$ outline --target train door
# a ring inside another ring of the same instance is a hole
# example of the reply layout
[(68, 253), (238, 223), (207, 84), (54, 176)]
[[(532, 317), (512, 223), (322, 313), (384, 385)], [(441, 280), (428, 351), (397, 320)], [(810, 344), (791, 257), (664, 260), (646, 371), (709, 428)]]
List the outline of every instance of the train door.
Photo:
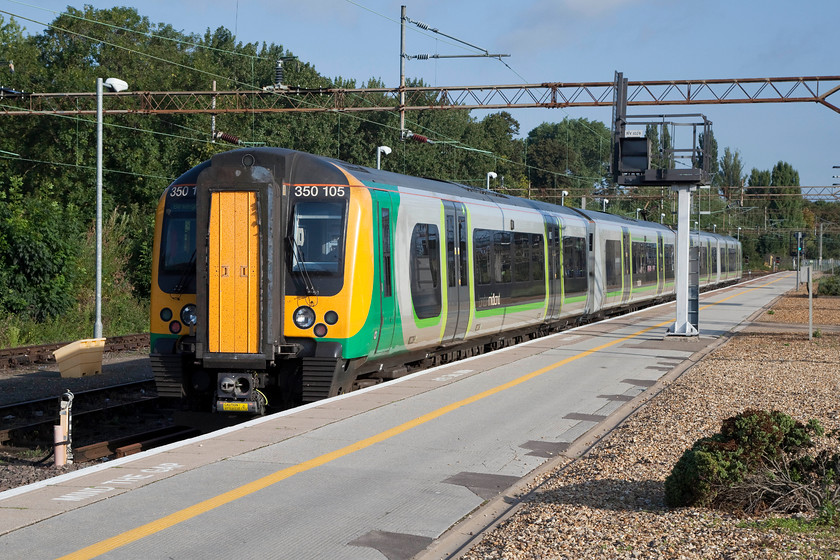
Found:
[(663, 233), (657, 233), (657, 261), (656, 265), (657, 269), (657, 285), (656, 294), (661, 295), (664, 290), (665, 280), (665, 271), (664, 242)]
[(631, 235), (628, 227), (622, 227), (622, 285), (623, 289), (621, 302), (626, 303), (630, 301), (632, 288), (632, 258)]
[(451, 201), (444, 201), (444, 208), (446, 255), (446, 284), (447, 302), (446, 323), (442, 342), (458, 341), (464, 339), (470, 319), (468, 248), (468, 235), (465, 208), (463, 204)]
[[(602, 248), (597, 245), (595, 240), (596, 228), (594, 221), (589, 220), (586, 225), (587, 268), (588, 280), (588, 291), (587, 302), (583, 311), (585, 315), (598, 311), (603, 306), (603, 294), (606, 293), (606, 279), (600, 264), (604, 262), (605, 256)], [(598, 243), (600, 243), (600, 233)]]
[(546, 317), (552, 319), (559, 316), (562, 297), (561, 291), (563, 270), (561, 232), (561, 229), (558, 216), (546, 216), (547, 227), (548, 251), (547, 250), (548, 260), (549, 298), (547, 314)]
[(396, 306), (393, 282), (393, 233), (395, 218), (390, 193), (384, 192), (374, 196), (375, 225), (377, 229), (376, 258), (379, 271), (380, 327), (376, 350), (377, 354), (388, 352), (392, 346), (396, 319)]
[(208, 335), (207, 350), (212, 353), (255, 354), (260, 353), (260, 218), (258, 192), (246, 190), (235, 191), (211, 191), (210, 198), (210, 212), (207, 238), (209, 278), (207, 312)]

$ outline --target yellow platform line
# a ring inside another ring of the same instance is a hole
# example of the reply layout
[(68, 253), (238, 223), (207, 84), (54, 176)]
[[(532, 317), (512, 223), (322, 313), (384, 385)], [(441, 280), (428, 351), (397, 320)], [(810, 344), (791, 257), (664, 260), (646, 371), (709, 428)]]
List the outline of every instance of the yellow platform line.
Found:
[[(670, 324), (673, 320), (667, 320), (569, 357), (508, 382), (436, 410), (370, 437), (331, 452), (278, 471), (249, 483), (161, 518), (61, 557), (57, 560), (88, 560), (169, 528), (207, 512), (257, 492), (279, 482), (387, 440), (464, 407), (522, 384), (555, 369), (641, 335), (652, 330)], [(769, 285), (783, 278), (778, 278), (765, 284), (737, 292), (721, 300), (705, 305), (702, 310), (735, 297)]]

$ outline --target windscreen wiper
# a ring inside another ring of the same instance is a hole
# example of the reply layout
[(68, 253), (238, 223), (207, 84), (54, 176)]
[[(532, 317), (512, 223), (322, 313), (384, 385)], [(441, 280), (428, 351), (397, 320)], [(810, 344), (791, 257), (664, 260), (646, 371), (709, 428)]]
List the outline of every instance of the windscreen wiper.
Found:
[[(305, 285), (307, 295), (314, 296), (318, 296), (318, 291), (311, 280), (303, 260), (300, 250), (295, 241), (291, 236), (287, 236), (287, 240), (292, 248), (293, 255), (297, 262), (301, 276)], [(292, 267), (292, 271), (294, 272), (294, 267)]]
[(175, 286), (174, 290), (176, 294), (181, 295), (185, 292), (191, 272), (194, 278), (195, 274), (196, 250), (194, 250), (190, 260), (185, 266), (181, 277)]

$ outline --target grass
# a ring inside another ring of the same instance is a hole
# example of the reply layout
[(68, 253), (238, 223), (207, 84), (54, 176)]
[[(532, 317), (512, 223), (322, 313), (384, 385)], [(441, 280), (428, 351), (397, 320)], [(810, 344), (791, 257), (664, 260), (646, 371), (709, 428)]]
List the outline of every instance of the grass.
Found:
[(817, 517), (813, 518), (805, 517), (773, 517), (765, 519), (752, 521), (743, 521), (737, 525), (742, 528), (749, 528), (778, 531), (783, 533), (790, 534), (807, 533), (812, 534), (817, 533), (836, 538), (840, 537), (840, 527), (835, 523), (824, 521)]
[(781, 558), (836, 559), (840, 550), (840, 527), (836, 521), (828, 522), (820, 518), (792, 517), (774, 517), (755, 521), (743, 521), (737, 525), (741, 528), (773, 532), (782, 535), (785, 539), (784, 549), (776, 551)]

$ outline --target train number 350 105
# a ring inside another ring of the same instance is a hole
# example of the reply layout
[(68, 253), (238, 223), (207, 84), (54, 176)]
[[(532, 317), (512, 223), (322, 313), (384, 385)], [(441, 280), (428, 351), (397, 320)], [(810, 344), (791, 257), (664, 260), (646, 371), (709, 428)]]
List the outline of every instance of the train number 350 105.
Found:
[(345, 196), (345, 186), (317, 186), (299, 185), (295, 187), (294, 195), (298, 197), (316, 197), (320, 196), (333, 197), (341, 197)]

